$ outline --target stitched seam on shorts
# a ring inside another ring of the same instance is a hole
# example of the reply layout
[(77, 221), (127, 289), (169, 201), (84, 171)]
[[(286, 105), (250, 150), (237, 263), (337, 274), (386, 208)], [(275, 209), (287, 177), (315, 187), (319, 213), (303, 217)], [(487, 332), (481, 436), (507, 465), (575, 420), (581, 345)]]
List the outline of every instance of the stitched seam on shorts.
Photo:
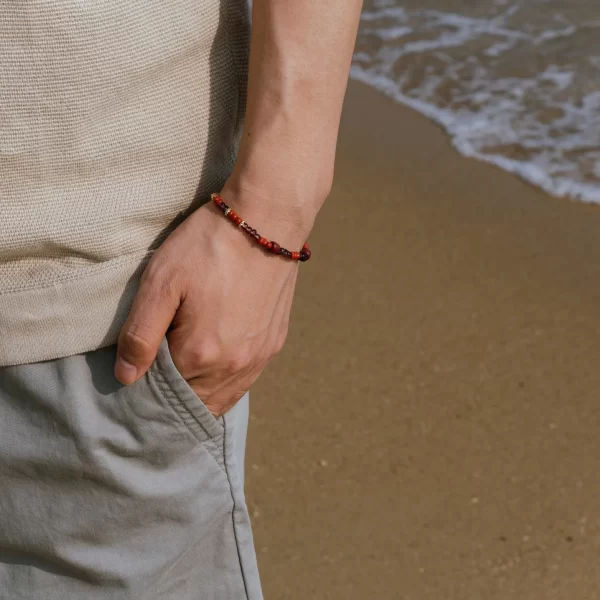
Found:
[[(167, 402), (188, 431), (200, 444), (204, 445), (221, 470), (227, 475), (226, 467), (220, 463), (219, 456), (219, 450), (216, 443), (201, 422), (178, 397), (168, 381), (161, 372), (155, 373), (150, 369), (148, 372), (159, 388)], [(177, 406), (181, 407), (190, 415), (194, 422), (198, 424), (207, 436), (204, 440), (188, 425), (178, 409)], [(172, 398), (176, 399), (178, 406), (173, 403)]]
[(227, 425), (224, 420), (223, 447), (223, 452), (225, 471), (230, 490), (233, 506), (231, 513), (233, 533), (240, 566), (240, 569), (243, 582), (246, 599), (249, 600), (248, 589), (238, 538), (235, 516), (237, 503), (233, 492), (233, 488), (229, 474), (228, 463), (228, 456), (226, 443), (228, 438)]
[[(204, 432), (209, 440), (211, 435), (203, 424), (189, 409), (186, 404), (180, 401), (178, 395), (162, 372), (159, 369), (158, 373), (154, 373), (150, 370), (150, 374), (157, 383), (167, 399), (169, 400), (169, 396), (176, 398), (179, 404), (195, 423), (197, 423)], [(170, 399), (169, 402), (174, 409), (178, 412), (171, 402)], [(160, 382), (157, 378), (156, 375), (160, 375)], [(169, 393), (164, 393), (166, 389)]]

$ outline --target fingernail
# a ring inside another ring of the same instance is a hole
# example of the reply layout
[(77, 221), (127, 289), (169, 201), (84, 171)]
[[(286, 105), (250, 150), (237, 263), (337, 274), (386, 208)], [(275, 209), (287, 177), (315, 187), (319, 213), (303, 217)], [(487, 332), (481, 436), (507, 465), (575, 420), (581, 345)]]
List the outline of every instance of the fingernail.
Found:
[(137, 368), (133, 365), (129, 363), (119, 356), (117, 359), (115, 367), (115, 375), (117, 379), (126, 385), (132, 383), (136, 380), (137, 376)]

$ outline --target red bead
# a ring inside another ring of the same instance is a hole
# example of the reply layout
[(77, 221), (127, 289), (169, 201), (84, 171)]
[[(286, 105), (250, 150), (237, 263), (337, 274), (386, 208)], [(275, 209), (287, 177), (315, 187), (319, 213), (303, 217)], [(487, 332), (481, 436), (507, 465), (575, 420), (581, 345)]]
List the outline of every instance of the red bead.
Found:
[(210, 195), (214, 202), (229, 220), (237, 226), (241, 226), (241, 229), (247, 234), (252, 236), (259, 244), (275, 254), (288, 258), (304, 262), (310, 258), (311, 252), (307, 243), (303, 244), (301, 251), (293, 252), (281, 247), (276, 241), (270, 241), (258, 234), (256, 230), (242, 220), (243, 219), (223, 201), (219, 194), (215, 193)]

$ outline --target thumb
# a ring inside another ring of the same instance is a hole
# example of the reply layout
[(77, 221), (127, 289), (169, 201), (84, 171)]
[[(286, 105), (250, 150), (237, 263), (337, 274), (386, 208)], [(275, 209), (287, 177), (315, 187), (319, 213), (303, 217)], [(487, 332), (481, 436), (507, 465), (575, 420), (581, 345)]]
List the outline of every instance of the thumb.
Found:
[(128, 318), (122, 326), (118, 340), (117, 355), (114, 370), (115, 377), (123, 384), (131, 384), (141, 377), (149, 368), (156, 356), (161, 341), (174, 317), (178, 307), (180, 298), (174, 294), (165, 294), (165, 290), (172, 290), (173, 286), (163, 286), (150, 279), (142, 278), (140, 286), (133, 301)]

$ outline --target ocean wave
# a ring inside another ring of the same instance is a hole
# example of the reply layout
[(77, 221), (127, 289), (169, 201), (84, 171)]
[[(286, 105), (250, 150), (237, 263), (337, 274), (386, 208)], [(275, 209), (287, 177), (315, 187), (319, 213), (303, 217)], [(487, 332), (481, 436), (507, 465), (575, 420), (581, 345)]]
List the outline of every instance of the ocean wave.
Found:
[(566, 13), (550, 6), (553, 0), (544, 0), (544, 12), (541, 0), (531, 0), (527, 13), (521, 4), (498, 1), (478, 3), (477, 15), (450, 13), (417, 4), (413, 10), (406, 1), (401, 8), (389, 0), (368, 2), (362, 17), (361, 27), (350, 75), (424, 114), (444, 127), (461, 153), (496, 165), (521, 177), (554, 195), (600, 204), (600, 57), (589, 52), (600, 31), (600, 20), (591, 19), (589, 13)]

